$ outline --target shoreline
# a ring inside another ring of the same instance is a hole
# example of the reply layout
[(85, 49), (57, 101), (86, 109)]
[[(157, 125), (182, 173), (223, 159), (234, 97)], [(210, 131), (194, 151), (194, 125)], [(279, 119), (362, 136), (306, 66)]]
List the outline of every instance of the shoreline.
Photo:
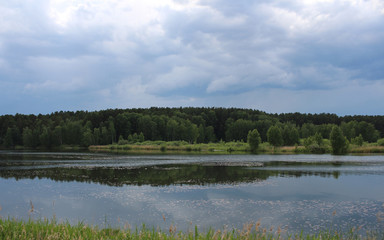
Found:
[[(331, 154), (332, 152), (330, 146), (325, 146), (323, 152), (312, 152), (301, 145), (274, 147), (266, 143), (262, 143), (256, 152), (251, 151), (248, 144), (243, 142), (226, 142), (202, 144), (192, 144), (180, 142), (164, 142), (146, 142), (138, 144), (130, 144), (120, 145), (116, 144), (104, 145), (93, 145), (88, 147), (88, 150), (92, 152), (98, 152), (131, 153), (161, 153), (178, 154), (182, 153), (187, 154)], [(346, 154), (384, 154), (384, 146), (350, 146)]]
[[(240, 142), (226, 142), (193, 144), (181, 141), (165, 142), (167, 141), (146, 141), (141, 143), (134, 143), (121, 145), (117, 144), (101, 145), (92, 145), (88, 147), (65, 145), (52, 148), (28, 148), (21, 146), (17, 146), (13, 148), (0, 148), (0, 150), (31, 151), (50, 151), (69, 152), (73, 151), (98, 152), (124, 154), (177, 154), (200, 154), (204, 155), (219, 154), (227, 155), (234, 154), (306, 154), (332, 154), (332, 150), (330, 146), (324, 146), (321, 152), (315, 152), (311, 151), (302, 145), (274, 147), (265, 142), (261, 144), (256, 152), (252, 152), (249, 147), (248, 143)], [(367, 144), (364, 146), (360, 146), (350, 145), (345, 155), (352, 154), (384, 154), (384, 146), (379, 146), (372, 144)]]

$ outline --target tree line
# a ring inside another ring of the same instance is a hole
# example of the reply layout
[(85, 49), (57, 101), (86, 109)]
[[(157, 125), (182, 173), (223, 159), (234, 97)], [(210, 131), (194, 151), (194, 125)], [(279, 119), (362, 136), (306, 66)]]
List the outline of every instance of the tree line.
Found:
[(286, 113), (282, 114), (269, 114), (260, 110), (232, 108), (154, 108), (124, 109), (111, 109), (91, 112), (85, 111), (62, 111), (44, 115), (25, 115), (21, 114), (0, 116), (0, 145), (5, 148), (20, 146), (31, 148), (43, 147), (48, 148), (64, 145), (74, 145), (79, 146), (100, 145), (116, 143), (131, 143), (149, 140), (175, 141), (180, 140), (192, 143), (205, 143), (223, 141), (247, 141), (249, 132), (257, 128), (261, 142), (268, 142), (268, 131), (272, 128), (279, 128), (282, 140), (277, 145), (296, 145), (301, 137), (307, 139), (316, 136), (326, 139), (330, 139), (333, 127), (337, 126), (341, 129), (342, 133), (349, 141), (361, 137), (363, 141), (374, 142), (384, 137), (384, 116), (340, 116), (325, 113), (319, 114)]

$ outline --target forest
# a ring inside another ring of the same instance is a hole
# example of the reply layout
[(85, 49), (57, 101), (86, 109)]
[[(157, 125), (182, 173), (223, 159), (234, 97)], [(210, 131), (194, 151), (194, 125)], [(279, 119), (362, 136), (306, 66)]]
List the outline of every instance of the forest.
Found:
[(375, 142), (384, 137), (384, 116), (365, 116), (361, 115), (349, 116), (338, 116), (334, 114), (324, 113), (318, 114), (292, 113), (272, 114), (257, 110), (234, 108), (198, 108), (194, 107), (176, 108), (153, 108), (121, 109), (110, 109), (99, 111), (62, 111), (44, 115), (25, 115), (21, 114), (0, 116), (0, 146), (4, 149), (11, 149), (19, 146), (26, 148), (52, 148), (64, 145), (87, 147), (91, 145), (104, 145), (116, 143), (126, 144), (148, 140), (153, 141), (159, 140), (164, 141), (185, 141), (189, 143), (204, 143), (224, 141), (242, 141), (246, 142), (249, 131), (257, 128), (262, 142), (267, 142), (267, 131), (272, 127), (278, 127), (281, 131), (283, 139), (282, 145), (292, 146), (298, 143), (300, 139), (306, 139), (317, 136), (328, 140), (333, 127), (338, 126), (348, 141), (356, 141)]

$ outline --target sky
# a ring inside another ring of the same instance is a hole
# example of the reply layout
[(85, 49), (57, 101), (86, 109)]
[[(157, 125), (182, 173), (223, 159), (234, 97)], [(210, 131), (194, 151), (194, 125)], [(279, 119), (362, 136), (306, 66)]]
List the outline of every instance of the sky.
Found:
[(98, 110), (113, 108), (182, 107), (234, 107), (256, 109), (271, 113), (295, 112), (308, 113), (335, 113), (339, 115), (384, 115), (384, 0), (260, 0), (256, 1), (244, 0), (133, 0), (129, 1), (115, 0), (0, 0), (0, 114), (45, 114), (57, 111)]

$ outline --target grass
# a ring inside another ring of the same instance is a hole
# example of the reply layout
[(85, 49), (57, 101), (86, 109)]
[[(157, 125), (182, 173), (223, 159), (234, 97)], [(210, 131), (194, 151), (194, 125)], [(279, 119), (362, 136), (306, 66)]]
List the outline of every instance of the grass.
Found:
[(358, 235), (353, 228), (345, 233), (330, 230), (321, 232), (314, 234), (302, 234), (304, 233), (290, 234), (286, 233), (286, 231), (279, 228), (260, 228), (260, 222), (244, 225), (243, 229), (235, 229), (229, 230), (225, 229), (219, 230), (215, 230), (211, 229), (205, 232), (199, 232), (197, 228), (186, 232), (178, 231), (175, 226), (171, 225), (168, 231), (152, 228), (148, 228), (144, 225), (140, 228), (132, 229), (128, 226), (123, 229), (113, 228), (100, 228), (79, 223), (75, 226), (68, 223), (58, 223), (54, 220), (40, 220), (34, 221), (32, 220), (24, 221), (12, 219), (0, 219), (0, 239), (17, 239), (21, 240), (32, 239), (91, 239), (152, 239), (171, 240), (175, 239), (186, 240), (225, 239), (236, 239), (240, 240), (244, 239), (266, 240), (281, 239), (314, 240), (327, 239), (332, 240), (351, 239), (365, 239), (370, 240), (379, 239), (383, 239), (384, 235), (377, 233), (368, 234), (365, 236)]
[[(146, 141), (142, 142), (121, 145), (117, 144), (105, 145), (94, 145), (89, 147), (89, 150), (97, 152), (137, 153), (182, 153), (223, 154), (244, 154), (251, 153), (248, 143), (240, 141), (232, 142), (202, 143), (190, 143), (183, 141), (172, 141), (168, 142), (164, 141)], [(313, 153), (318, 154), (325, 153), (330, 154), (332, 150), (329, 140), (323, 140), (324, 144), (320, 149), (314, 149), (303, 147), (303, 141), (301, 141), (299, 145), (291, 146), (273, 147), (267, 142), (260, 143), (257, 153), (274, 154), (308, 154)], [(376, 143), (364, 143), (363, 147), (352, 144), (349, 145), (348, 153), (355, 154), (384, 154), (384, 146), (380, 146)]]
[[(202, 143), (190, 143), (183, 141), (145, 141), (134, 143), (126, 144), (94, 145), (88, 147), (88, 150), (95, 152), (135, 153), (139, 153), (156, 154), (160, 153), (183, 154), (189, 153), (206, 154), (247, 154), (251, 153), (248, 143), (240, 141), (232, 142)], [(303, 142), (301, 139), (300, 144), (293, 146), (289, 146), (273, 147), (267, 142), (260, 143), (257, 153), (272, 154), (321, 154), (325, 153), (328, 154), (332, 153), (332, 148), (328, 139), (323, 139), (324, 145), (319, 148), (307, 148), (303, 146)], [(384, 146), (382, 146), (377, 143), (365, 143), (361, 146), (350, 144), (347, 153), (354, 154), (384, 154)], [(62, 145), (62, 146), (50, 149), (48, 150), (67, 151), (77, 151), (86, 150), (87, 148), (78, 146), (74, 146)], [(15, 150), (27, 150), (29, 149), (21, 146), (16, 146)], [(46, 150), (48, 149), (41, 148), (38, 150)]]
[[(179, 153), (191, 153), (214, 154), (242, 154), (251, 153), (248, 143), (242, 142), (243, 141), (231, 142), (205, 143), (193, 144), (182, 141), (174, 141), (170, 142), (160, 141), (147, 141), (140, 143), (128, 144), (120, 145), (116, 144), (106, 145), (98, 145), (90, 146), (88, 150), (99, 152), (107, 152), (130, 153)], [(257, 153), (280, 154), (287, 154), (308, 153), (304, 147), (305, 146), (293, 146), (273, 147), (267, 142), (260, 144)]]
[(365, 154), (376, 153), (380, 153), (378, 154), (384, 153), (384, 146), (379, 146), (369, 145), (367, 146), (361, 146), (351, 147), (349, 151), (351, 153), (360, 153)]
[(95, 151), (99, 151), (132, 152), (169, 152), (173, 153), (190, 152), (201, 153), (199, 152), (208, 153), (214, 153), (218, 154), (223, 153), (241, 153), (250, 152), (249, 147), (247, 143), (241, 142), (224, 142), (203, 144), (193, 144), (183, 141), (172, 141), (168, 142), (164, 141), (146, 141), (144, 142), (131, 144), (117, 145), (119, 144), (105, 145), (100, 145), (90, 146), (88, 150)]

